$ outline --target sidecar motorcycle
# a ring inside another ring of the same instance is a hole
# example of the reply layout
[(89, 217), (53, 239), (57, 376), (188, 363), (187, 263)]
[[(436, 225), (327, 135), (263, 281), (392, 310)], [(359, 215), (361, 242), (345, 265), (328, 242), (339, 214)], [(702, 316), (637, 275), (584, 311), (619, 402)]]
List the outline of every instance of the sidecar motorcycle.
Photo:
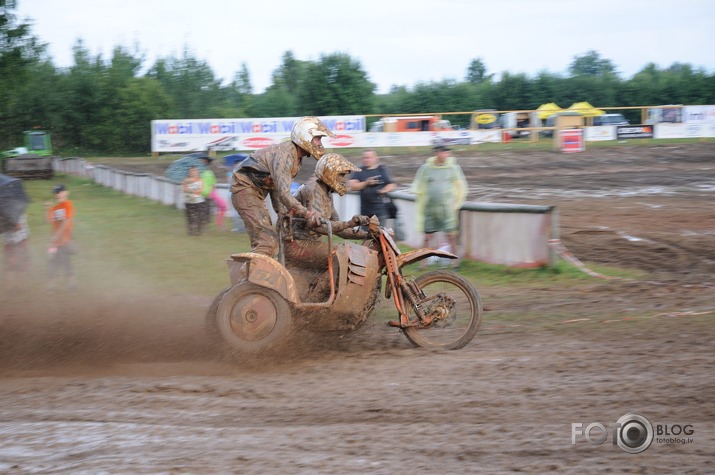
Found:
[[(402, 253), (388, 231), (375, 220), (370, 223), (371, 236), (361, 244), (346, 241), (335, 244), (328, 221), (328, 242), (329, 256), (324, 269), (315, 270), (301, 266), (286, 265), (282, 245), (277, 259), (251, 252), (234, 254), (227, 260), (231, 285), (216, 296), (206, 315), (206, 328), (210, 335), (217, 337), (236, 355), (255, 356), (269, 352), (287, 341), (300, 329), (315, 332), (352, 332), (361, 327), (373, 313), (384, 283), (385, 299), (393, 299), (399, 317), (386, 323), (390, 326), (399, 328), (414, 346), (430, 348), (457, 349), (464, 347), (474, 338), (480, 325), (483, 311), (479, 294), (471, 282), (452, 271), (440, 269), (413, 276), (403, 273), (406, 266), (434, 256), (456, 260), (457, 255), (434, 249), (421, 249)], [(283, 218), (277, 224), (281, 243), (290, 218)]]

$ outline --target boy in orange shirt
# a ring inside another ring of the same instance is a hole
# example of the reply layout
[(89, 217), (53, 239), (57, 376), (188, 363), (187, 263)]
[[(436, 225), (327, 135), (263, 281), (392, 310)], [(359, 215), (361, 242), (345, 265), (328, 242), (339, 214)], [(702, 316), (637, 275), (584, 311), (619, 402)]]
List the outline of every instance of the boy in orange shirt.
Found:
[(50, 281), (48, 289), (53, 290), (55, 285), (55, 279), (60, 269), (63, 269), (65, 275), (68, 279), (68, 287), (73, 290), (76, 286), (74, 272), (71, 264), (72, 244), (71, 244), (74, 213), (74, 209), (72, 201), (68, 199), (69, 192), (63, 184), (58, 184), (53, 189), (55, 204), (47, 203), (47, 220), (52, 224), (52, 234), (48, 251), (50, 255), (49, 272)]

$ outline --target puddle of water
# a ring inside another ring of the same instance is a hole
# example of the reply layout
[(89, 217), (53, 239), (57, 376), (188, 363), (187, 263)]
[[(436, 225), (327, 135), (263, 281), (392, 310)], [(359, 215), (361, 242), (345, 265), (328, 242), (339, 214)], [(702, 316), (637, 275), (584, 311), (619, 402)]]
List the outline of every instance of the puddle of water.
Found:
[(620, 231), (619, 230), (618, 235), (631, 242), (641, 242), (650, 243), (654, 244), (654, 241), (651, 240), (646, 238), (641, 238), (629, 235), (624, 232)]
[(657, 209), (662, 208), (665, 206), (663, 205), (647, 203), (644, 203), (641, 202), (637, 203), (637, 204), (648, 207), (652, 209)]
[[(587, 198), (627, 198), (641, 196), (673, 196), (681, 193), (704, 192), (715, 192), (715, 183), (697, 183), (685, 187), (681, 185), (672, 187), (662, 186), (655, 186), (637, 187), (626, 189), (600, 189), (596, 190), (578, 189), (561, 190), (549, 188), (506, 188), (482, 186), (474, 186), (470, 188), (470, 193), (476, 194), (484, 200), (486, 196), (492, 199), (500, 197), (517, 199), (541, 199), (555, 197), (572, 199)], [(646, 203), (639, 203), (645, 206), (657, 209), (663, 205), (654, 205)]]

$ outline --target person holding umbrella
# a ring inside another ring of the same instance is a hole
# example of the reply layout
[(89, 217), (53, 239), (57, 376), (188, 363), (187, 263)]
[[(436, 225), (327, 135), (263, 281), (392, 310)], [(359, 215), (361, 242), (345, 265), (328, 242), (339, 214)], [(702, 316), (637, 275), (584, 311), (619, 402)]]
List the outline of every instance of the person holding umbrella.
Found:
[(0, 231), (4, 255), (4, 279), (6, 283), (4, 287), (9, 290), (13, 290), (23, 282), (29, 268), (30, 259), (29, 246), (29, 240), (30, 232), (25, 211), (29, 200), (23, 187), (21, 180), (4, 175), (0, 175)]

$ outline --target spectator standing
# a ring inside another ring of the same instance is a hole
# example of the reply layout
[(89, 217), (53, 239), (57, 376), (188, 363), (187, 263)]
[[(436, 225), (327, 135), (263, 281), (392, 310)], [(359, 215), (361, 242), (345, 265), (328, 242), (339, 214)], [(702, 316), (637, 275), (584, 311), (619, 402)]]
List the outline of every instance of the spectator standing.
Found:
[(311, 223), (317, 225), (320, 220), (319, 214), (308, 209), (292, 196), (290, 188), (292, 180), (298, 174), (304, 157), (312, 156), (318, 161), (325, 153), (321, 138), (336, 136), (316, 117), (303, 117), (294, 124), (291, 133), (291, 140), (269, 146), (255, 152), (240, 163), (235, 170), (231, 181), (232, 204), (242, 219), (251, 242), (251, 251), (271, 257), (275, 256), (278, 246), (278, 237), (272, 225), (270, 213), (265, 202), (266, 197), (270, 195), (273, 208), (279, 215), (287, 213), (308, 219)]
[(350, 176), (348, 183), (349, 188), (354, 191), (359, 191), (360, 195), (361, 210), (360, 214), (366, 216), (377, 216), (382, 226), (387, 226), (387, 221), (390, 217), (388, 210), (390, 200), (387, 194), (395, 189), (396, 185), (392, 180), (386, 167), (380, 164), (380, 160), (375, 150), (367, 149), (363, 153), (362, 157), (363, 165), (361, 170), (354, 173)]
[(188, 234), (193, 236), (201, 234), (204, 225), (203, 214), (203, 206), (205, 202), (203, 191), (203, 184), (198, 167), (193, 166), (189, 168), (188, 175), (182, 183), (182, 189), (184, 193), (184, 199), (188, 228)]
[(213, 160), (209, 155), (203, 155), (201, 158), (205, 167), (200, 171), (200, 176), (203, 184), (202, 187), (202, 194), (204, 199), (201, 205), (201, 224), (202, 228), (206, 227), (210, 221), (212, 206), (212, 198), (217, 180), (213, 171), (210, 167)]
[(49, 269), (49, 275), (50, 281), (48, 286), (49, 290), (54, 290), (56, 285), (55, 281), (59, 273), (63, 272), (68, 282), (68, 288), (73, 289), (77, 287), (71, 259), (73, 252), (72, 232), (74, 223), (74, 204), (69, 198), (69, 191), (62, 183), (53, 187), (54, 203), (46, 203), (47, 213), (46, 217), (53, 228), (48, 250), (50, 256)]
[(11, 289), (15, 288), (24, 282), (25, 277), (29, 269), (30, 256), (29, 255), (29, 241), (30, 231), (27, 222), (26, 214), (23, 213), (18, 220), (13, 229), (2, 233), (2, 237), (4, 253), (5, 273), (6, 288)]
[(217, 188), (215, 186), (209, 196), (211, 201), (215, 204), (216, 208), (216, 226), (218, 230), (225, 231), (224, 221), (224, 217), (228, 208), (226, 201), (220, 194)]
[(432, 242), (434, 234), (440, 232), (445, 234), (453, 254), (458, 254), (459, 211), (466, 198), (468, 191), (468, 185), (461, 168), (450, 154), (450, 149), (444, 145), (439, 145), (433, 148), (437, 155), (430, 158), (418, 169), (410, 191), (416, 195), (416, 213), (415, 220), (416, 228), (424, 233), (424, 248), (435, 248), (439, 245)]

